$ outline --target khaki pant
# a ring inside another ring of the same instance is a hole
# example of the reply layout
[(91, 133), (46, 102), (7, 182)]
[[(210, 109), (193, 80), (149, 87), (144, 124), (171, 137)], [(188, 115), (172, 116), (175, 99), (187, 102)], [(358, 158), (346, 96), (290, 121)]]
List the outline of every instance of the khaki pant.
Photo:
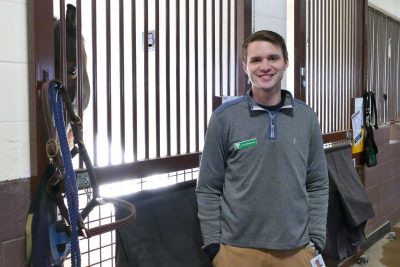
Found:
[(221, 244), (220, 249), (213, 261), (213, 266), (216, 267), (311, 267), (311, 259), (315, 256), (313, 247), (290, 250), (272, 250), (264, 249), (242, 248)]

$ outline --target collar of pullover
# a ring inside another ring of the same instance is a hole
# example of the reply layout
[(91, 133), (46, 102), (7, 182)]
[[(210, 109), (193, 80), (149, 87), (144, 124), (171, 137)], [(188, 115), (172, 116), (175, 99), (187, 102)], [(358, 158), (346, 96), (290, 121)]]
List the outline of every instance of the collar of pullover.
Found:
[[(260, 105), (256, 103), (251, 94), (251, 89), (249, 89), (246, 93), (246, 95), (245, 95), (248, 105), (249, 109), (252, 111), (257, 111), (257, 110), (261, 111), (265, 111), (265, 109), (260, 106)], [(289, 91), (281, 89), (283, 90), (281, 90), (285, 95), (285, 101), (283, 105), (280, 109), (280, 110), (285, 109), (290, 109), (294, 108), (293, 101), (293, 97), (291, 93)]]

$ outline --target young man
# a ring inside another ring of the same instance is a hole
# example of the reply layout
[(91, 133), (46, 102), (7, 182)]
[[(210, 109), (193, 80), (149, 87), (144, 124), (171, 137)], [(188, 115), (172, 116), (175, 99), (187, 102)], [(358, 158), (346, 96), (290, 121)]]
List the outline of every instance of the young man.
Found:
[(204, 250), (209, 256), (215, 267), (300, 267), (312, 266), (310, 261), (315, 255), (315, 249), (322, 250), (325, 243), (326, 222), (328, 199), (328, 174), (321, 132), (316, 114), (305, 104), (293, 98), (290, 92), (281, 89), (281, 81), (288, 64), (288, 55), (284, 39), (273, 31), (259, 31), (254, 33), (244, 42), (242, 50), (244, 69), (252, 85), (251, 89), (242, 97), (223, 104), (213, 112), (208, 127), (201, 162), (197, 188), (198, 212), (204, 243)]

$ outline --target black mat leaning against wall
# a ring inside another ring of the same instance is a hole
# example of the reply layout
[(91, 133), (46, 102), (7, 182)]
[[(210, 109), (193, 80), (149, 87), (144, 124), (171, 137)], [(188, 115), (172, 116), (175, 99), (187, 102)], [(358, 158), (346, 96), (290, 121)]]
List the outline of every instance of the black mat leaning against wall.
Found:
[[(139, 192), (130, 196), (122, 197), (135, 205), (137, 210), (137, 218), (135, 222), (128, 226), (117, 230), (116, 234), (117, 238), (116, 251), (116, 266), (123, 267), (207, 267), (211, 265), (205, 254), (201, 251), (202, 241), (197, 213), (197, 205), (195, 192), (196, 180), (189, 181), (165, 188), (156, 190)], [(116, 209), (116, 219), (121, 218), (125, 216), (123, 209)]]
[(325, 250), (322, 255), (331, 262), (338, 263), (344, 259), (356, 253), (358, 249), (362, 246), (365, 240), (364, 231), (367, 220), (374, 216), (372, 205), (364, 188), (357, 172), (353, 165), (351, 147), (350, 145), (346, 145), (326, 150), (326, 154), (330, 184), (327, 230), (327, 240)]

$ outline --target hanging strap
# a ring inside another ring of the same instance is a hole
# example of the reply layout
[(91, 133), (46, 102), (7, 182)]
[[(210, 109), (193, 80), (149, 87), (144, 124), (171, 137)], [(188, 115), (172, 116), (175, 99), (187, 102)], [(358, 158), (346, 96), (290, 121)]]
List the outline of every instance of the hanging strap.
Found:
[(371, 120), (375, 119), (374, 128), (378, 130), (377, 115), (377, 111), (376, 104), (375, 93), (371, 91), (365, 91), (363, 95), (363, 119), (364, 125), (365, 127), (370, 125), (371, 124)]
[[(99, 192), (96, 175), (92, 164), (82, 139), (82, 123), (80, 117), (75, 114), (67, 92), (60, 82), (54, 80), (45, 82), (42, 88), (42, 102), (49, 139), (46, 145), (46, 152), (51, 164), (55, 165), (55, 171), (48, 184), (48, 193), (57, 204), (61, 215), (68, 224), (71, 238), (71, 257), (73, 266), (80, 266), (80, 260), (79, 243), (75, 243), (78, 235), (88, 238), (117, 229), (134, 221), (136, 217), (136, 209), (131, 203), (117, 198), (103, 198), (99, 196)], [(126, 217), (114, 222), (89, 229), (85, 228), (83, 221), (95, 207), (106, 203), (110, 203), (130, 211)], [(89, 177), (92, 194), (91, 198), (87, 204), (79, 214), (78, 199), (76, 177), (72, 164), (72, 158), (79, 153), (84, 163)], [(74, 145), (70, 151), (66, 135), (64, 109), (66, 110), (68, 118), (74, 137)], [(64, 191), (67, 196), (68, 209), (66, 206), (62, 194)]]
[(375, 93), (371, 92), (371, 106), (372, 114), (371, 114), (375, 119), (374, 128), (377, 129), (378, 129), (377, 117), (377, 113), (376, 102)]
[(78, 231), (79, 219), (79, 208), (78, 191), (76, 181), (76, 176), (73, 168), (71, 155), (69, 149), (66, 133), (63, 111), (63, 104), (61, 91), (57, 90), (56, 83), (52, 83), (50, 87), (50, 92), (51, 106), (58, 137), (59, 137), (60, 146), (65, 169), (64, 177), (65, 177), (64, 183), (68, 206), (71, 235), (71, 263), (72, 267), (80, 267), (81, 265)]

